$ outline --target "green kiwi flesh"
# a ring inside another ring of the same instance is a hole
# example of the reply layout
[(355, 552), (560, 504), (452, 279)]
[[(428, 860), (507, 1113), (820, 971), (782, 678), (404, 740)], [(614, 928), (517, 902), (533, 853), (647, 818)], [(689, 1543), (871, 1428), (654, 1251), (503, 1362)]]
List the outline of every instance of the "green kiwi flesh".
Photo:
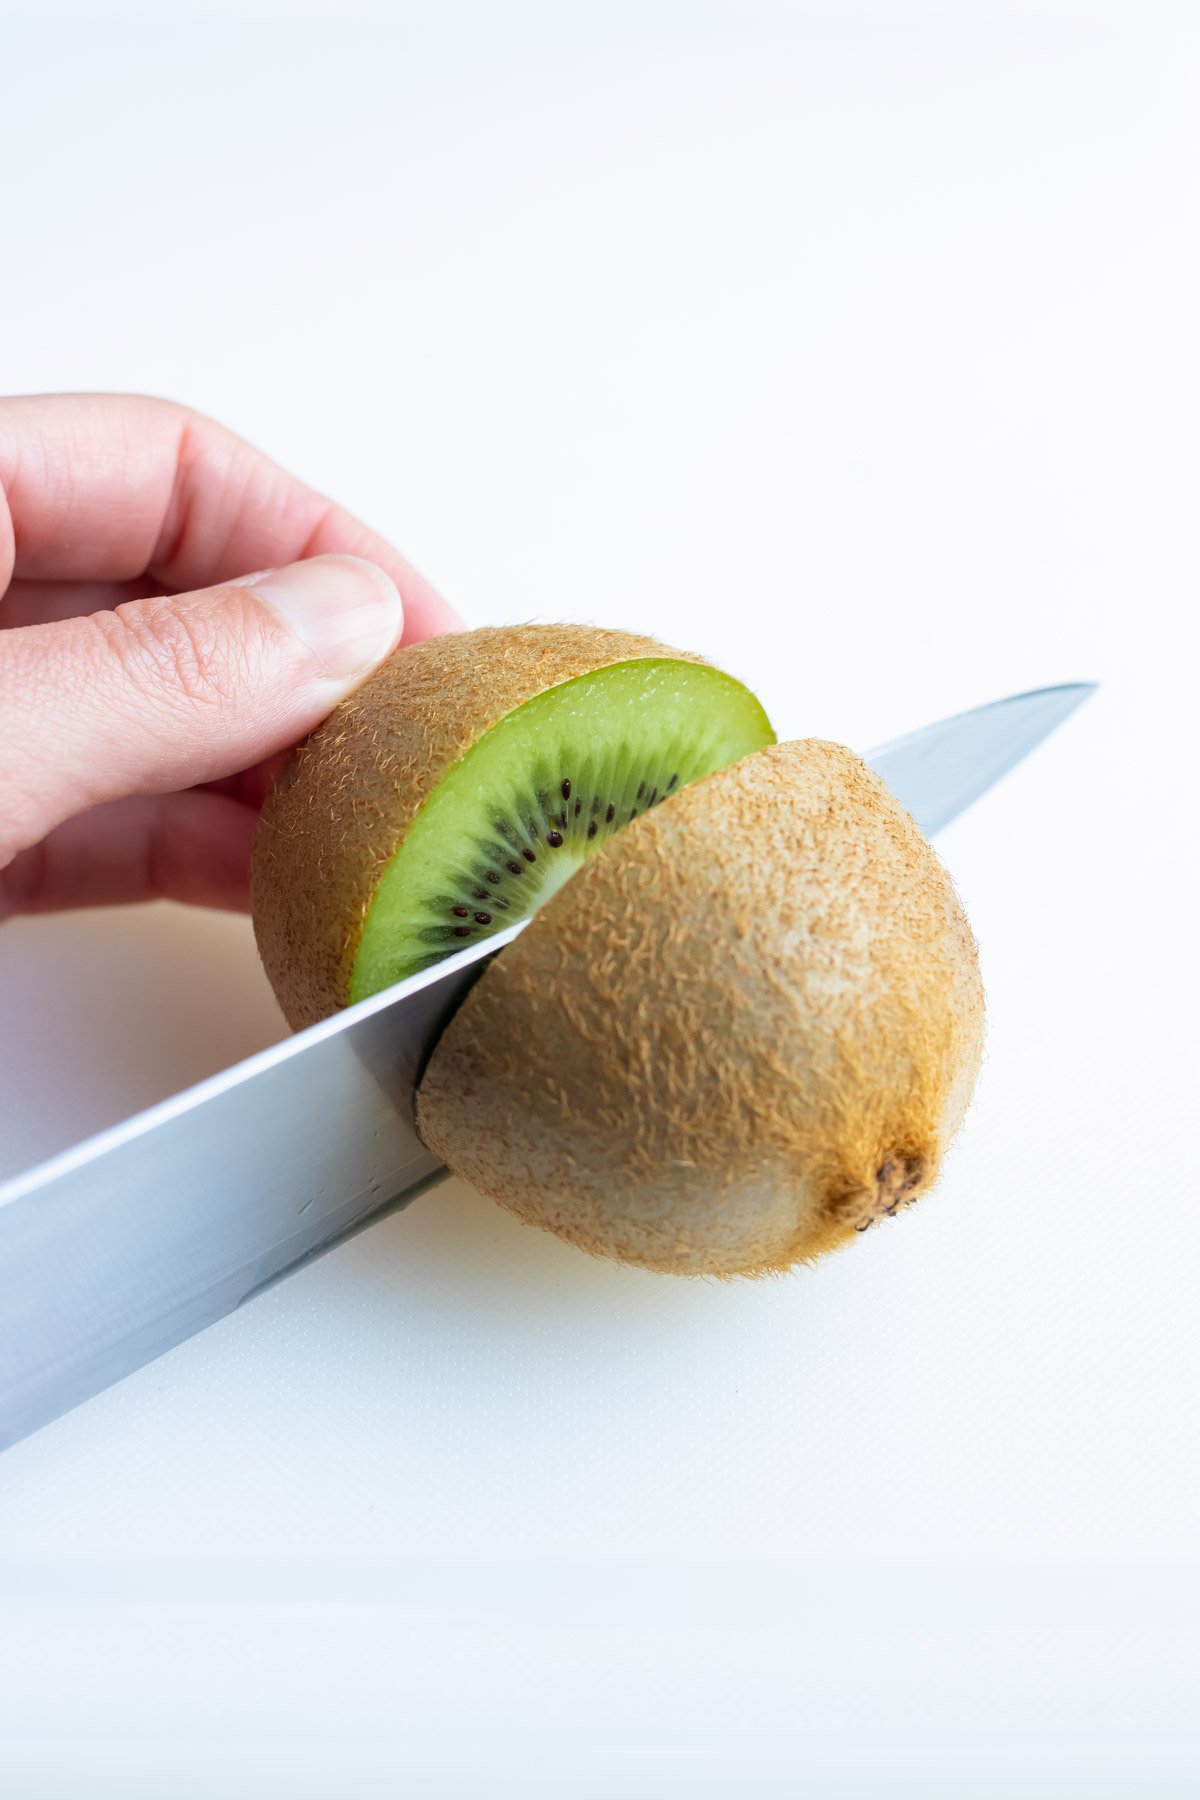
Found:
[(501, 718), (450, 768), (420, 808), (378, 882), (366, 916), (350, 976), (350, 1000), (359, 1000), (533, 914), (599, 848), (623, 827), (691, 783), (776, 740), (760, 703), (738, 681), (707, 665), (663, 657), (615, 663), (545, 690)]

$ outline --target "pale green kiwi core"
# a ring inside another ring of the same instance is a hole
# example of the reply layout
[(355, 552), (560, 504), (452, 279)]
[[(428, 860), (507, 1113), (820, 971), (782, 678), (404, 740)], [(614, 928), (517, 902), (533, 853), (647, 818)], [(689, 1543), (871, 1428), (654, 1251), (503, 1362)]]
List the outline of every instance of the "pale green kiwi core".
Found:
[(640, 813), (667, 800), (679, 788), (775, 741), (767, 716), (751, 692), (718, 670), (677, 660), (646, 659), (612, 665), (543, 692), (496, 722), (448, 772), (418, 812), (380, 880), (368, 910), (350, 982), (350, 998), (357, 1001), (529, 916), (568, 880), (585, 859)]

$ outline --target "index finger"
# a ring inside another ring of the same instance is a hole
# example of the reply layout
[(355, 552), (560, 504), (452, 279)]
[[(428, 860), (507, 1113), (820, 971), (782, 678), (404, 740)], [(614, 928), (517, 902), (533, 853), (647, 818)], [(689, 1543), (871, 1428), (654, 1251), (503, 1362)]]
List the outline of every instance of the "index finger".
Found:
[(458, 628), (452, 610), (391, 544), (221, 425), (176, 403), (147, 396), (85, 394), (32, 396), (0, 400), (0, 597), (14, 576), (34, 580), (124, 582), (146, 577), (177, 591), (214, 586), (253, 571), (331, 552), (348, 552), (375, 562), (395, 579), (405, 604), (405, 642)]

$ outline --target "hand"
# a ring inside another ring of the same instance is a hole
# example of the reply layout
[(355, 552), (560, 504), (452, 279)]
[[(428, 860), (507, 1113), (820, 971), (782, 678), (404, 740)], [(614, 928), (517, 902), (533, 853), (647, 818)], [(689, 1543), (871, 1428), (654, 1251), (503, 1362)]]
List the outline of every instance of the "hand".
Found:
[(0, 399), (0, 919), (15, 913), (161, 897), (236, 909), (248, 904), (249, 854), (259, 808), (287, 748), (314, 726), (403, 639), (406, 643), (458, 628), (451, 610), (388, 543), (213, 422), (170, 402), (138, 397), (89, 395)]

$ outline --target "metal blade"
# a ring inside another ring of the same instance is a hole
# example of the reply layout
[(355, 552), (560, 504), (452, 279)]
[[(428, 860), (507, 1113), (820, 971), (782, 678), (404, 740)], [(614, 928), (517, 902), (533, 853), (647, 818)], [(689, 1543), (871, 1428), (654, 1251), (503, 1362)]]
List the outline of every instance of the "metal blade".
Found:
[(868, 754), (867, 759), (928, 836), (945, 827), (1027, 755), (1095, 690), (1095, 683), (1076, 683), (1049, 687), (1020, 694), (951, 717), (889, 743)]
[(0, 1188), (0, 1450), (230, 1312), (286, 1270), (350, 1235), (369, 1219), (411, 1199), (447, 1173), (415, 1136), (412, 1102), (418, 1076), (442, 1025), (490, 957), (518, 934), (519, 925), (331, 1018), (83, 1143)]
[[(443, 1024), (489, 959), (519, 933), (518, 925), (214, 1077), (0, 1186), (0, 1448), (31, 1432), (239, 1306), (268, 1283), (444, 1178), (446, 1171), (421, 1145), (412, 1126), (412, 1099), (423, 1064)], [(868, 758), (928, 834), (946, 824), (1019, 760), (1092, 690), (1083, 683), (1019, 696), (949, 719), (883, 747)]]

